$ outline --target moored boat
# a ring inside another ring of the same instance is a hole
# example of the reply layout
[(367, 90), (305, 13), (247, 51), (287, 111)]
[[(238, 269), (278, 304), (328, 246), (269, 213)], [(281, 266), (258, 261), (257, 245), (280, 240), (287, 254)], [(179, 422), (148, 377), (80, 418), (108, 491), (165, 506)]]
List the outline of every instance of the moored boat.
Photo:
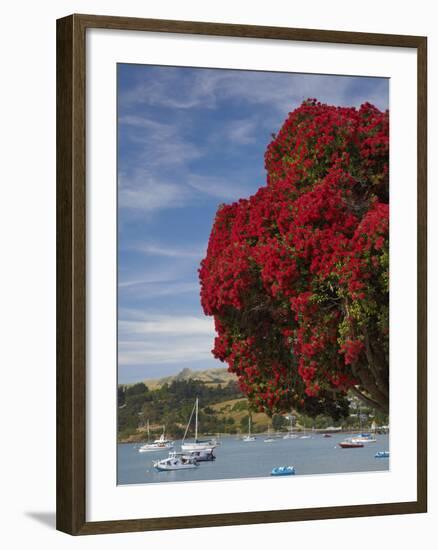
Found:
[(271, 443), (275, 441), (273, 437), (271, 435), (270, 430), (270, 426), (268, 426), (268, 432), (267, 437), (268, 438), (264, 439), (264, 443)]
[(141, 453), (159, 451), (168, 450), (173, 448), (173, 441), (169, 440), (165, 438), (165, 426), (163, 426), (163, 431), (159, 439), (155, 440), (153, 443), (149, 443), (149, 421), (148, 419), (147, 426), (148, 439), (147, 443), (143, 444), (137, 451)]
[(298, 437), (298, 435), (293, 433), (288, 433), (281, 438), (285, 440), (293, 439), (297, 439)]
[(284, 476), (295, 475), (296, 471), (294, 467), (292, 466), (280, 466), (278, 467), (274, 467), (271, 472), (271, 476)]
[(375, 458), (389, 458), (390, 454), (389, 451), (379, 451), (375, 454)]
[[(190, 416), (185, 432), (181, 446), (181, 450), (185, 452), (190, 451), (211, 451), (218, 446), (218, 442), (214, 439), (204, 440), (198, 440), (198, 417), (199, 401), (197, 397), (195, 403)], [(194, 441), (185, 443), (185, 441), (190, 424), (194, 413), (195, 413), (195, 437)]]
[(251, 435), (251, 415), (249, 415), (248, 420), (248, 434), (242, 440), (242, 441), (247, 442), (251, 442), (256, 441), (256, 439), (255, 437)]
[(375, 437), (372, 434), (368, 433), (362, 433), (352, 438), (351, 440), (356, 443), (363, 443), (365, 444), (370, 443), (374, 443), (377, 441)]
[(195, 439), (195, 441), (181, 444), (181, 450), (185, 452), (196, 451), (211, 451), (217, 447), (217, 443), (214, 439), (208, 440), (201, 440)]
[(190, 458), (195, 458), (197, 462), (215, 461), (216, 457), (213, 453), (213, 449), (209, 449), (207, 450), (197, 450), (184, 452), (182, 456)]
[(342, 448), (360, 448), (364, 447), (364, 444), (360, 442), (354, 442), (353, 440), (349, 439), (350, 440), (346, 440), (339, 443), (339, 446)]
[(295, 439), (299, 436), (293, 432), (293, 420), (291, 416), (290, 421), (290, 426), (289, 431), (285, 436), (284, 434), (283, 439), (287, 440), (290, 439)]
[(198, 467), (199, 465), (197, 462), (196, 458), (188, 456), (183, 453), (170, 452), (168, 457), (164, 459), (153, 462), (153, 466), (158, 470), (162, 471), (166, 471), (188, 469), (193, 469)]

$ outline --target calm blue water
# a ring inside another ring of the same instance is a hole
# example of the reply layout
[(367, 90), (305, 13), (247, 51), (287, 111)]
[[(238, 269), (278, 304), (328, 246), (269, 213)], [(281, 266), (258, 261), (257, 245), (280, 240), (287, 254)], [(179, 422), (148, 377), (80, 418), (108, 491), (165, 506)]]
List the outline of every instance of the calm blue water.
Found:
[[(269, 476), (273, 467), (284, 465), (293, 465), (298, 475), (376, 471), (389, 470), (389, 459), (374, 459), (376, 451), (389, 450), (389, 435), (377, 435), (377, 442), (366, 444), (363, 448), (343, 449), (336, 444), (348, 437), (344, 434), (337, 434), (328, 439), (318, 434), (309, 439), (276, 440), (271, 443), (264, 443), (262, 434), (255, 442), (246, 443), (231, 437), (221, 439), (221, 445), (215, 449), (216, 460), (212, 462), (202, 462), (196, 469), (161, 472), (156, 471), (151, 463), (155, 460), (167, 457), (168, 451), (138, 453), (138, 444), (118, 444), (118, 484), (127, 484), (228, 479), (262, 477)], [(176, 450), (180, 450), (180, 442), (176, 442)]]

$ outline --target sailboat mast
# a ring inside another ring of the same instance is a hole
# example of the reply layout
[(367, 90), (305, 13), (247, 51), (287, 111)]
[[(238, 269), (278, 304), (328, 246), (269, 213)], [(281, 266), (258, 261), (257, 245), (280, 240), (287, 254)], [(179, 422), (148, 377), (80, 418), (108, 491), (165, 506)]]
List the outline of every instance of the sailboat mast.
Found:
[(197, 441), (198, 437), (198, 396), (196, 399), (195, 420), (195, 441)]

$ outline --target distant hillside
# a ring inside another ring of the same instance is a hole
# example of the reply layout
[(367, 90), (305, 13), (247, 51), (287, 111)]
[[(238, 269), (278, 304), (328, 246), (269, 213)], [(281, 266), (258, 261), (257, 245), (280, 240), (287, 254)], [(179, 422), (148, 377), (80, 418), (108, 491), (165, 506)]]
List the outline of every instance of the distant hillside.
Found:
[(162, 387), (165, 383), (170, 384), (174, 381), (193, 380), (202, 382), (209, 386), (212, 386), (220, 384), (226, 384), (229, 382), (238, 380), (234, 374), (228, 372), (226, 368), (212, 368), (204, 370), (193, 370), (189, 368), (184, 368), (178, 374), (156, 379), (147, 379), (142, 382), (150, 389), (153, 390)]
[[(246, 397), (242, 394), (235, 376), (227, 372), (226, 368), (215, 368), (199, 371), (184, 369), (176, 375), (157, 379), (145, 380), (136, 384), (118, 385), (118, 442), (136, 442), (146, 440), (148, 425), (151, 439), (158, 438), (165, 426), (167, 435), (173, 439), (182, 439), (196, 399), (199, 398), (199, 426), (200, 434), (245, 434), (248, 429), (249, 404)], [(359, 417), (366, 412), (370, 419), (375, 419), (378, 425), (388, 425), (388, 418), (377, 418), (372, 411), (366, 411), (361, 404), (361, 415), (358, 414), (358, 406), (352, 397), (352, 413), (348, 418), (341, 421), (334, 421), (331, 417), (319, 416), (312, 419), (293, 411), (295, 427), (298, 431), (303, 428), (326, 429), (330, 426), (365, 428)], [(252, 433), (265, 433), (269, 425), (275, 431), (286, 431), (289, 427), (290, 423), (287, 415), (274, 414), (271, 419), (265, 413), (252, 410), (251, 414), (252, 418)], [(194, 436), (192, 425), (190, 436)]]
[(169, 377), (158, 380), (140, 382), (136, 384), (118, 386), (118, 441), (137, 441), (145, 439), (148, 425), (152, 436), (158, 438), (165, 424), (167, 434), (172, 438), (181, 438), (184, 434), (185, 429), (196, 399), (199, 398), (199, 413), (200, 433), (235, 433), (234, 419), (222, 411), (217, 411), (212, 408), (213, 405), (234, 400), (241, 400), (243, 396), (234, 377), (224, 376), (225, 369), (213, 369), (217, 371), (192, 372), (187, 369), (175, 377)]
[[(233, 420), (238, 432), (244, 433), (247, 431), (248, 421), (248, 401), (245, 397), (225, 401), (211, 405), (211, 408), (215, 413), (219, 420), (223, 420), (227, 418), (232, 418)], [(252, 432), (264, 432), (273, 421), (264, 412), (252, 412)]]

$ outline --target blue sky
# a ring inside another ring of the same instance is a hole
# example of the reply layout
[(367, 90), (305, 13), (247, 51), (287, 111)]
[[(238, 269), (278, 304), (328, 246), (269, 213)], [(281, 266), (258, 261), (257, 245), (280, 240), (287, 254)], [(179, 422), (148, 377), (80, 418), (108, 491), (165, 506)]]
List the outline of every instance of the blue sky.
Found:
[(353, 106), (369, 101), (382, 109), (388, 108), (389, 80), (380, 78), (351, 77), (119, 64), (118, 69), (118, 320), (119, 338), (118, 368), (119, 384), (174, 374), (183, 368), (202, 369), (223, 365), (211, 356), (214, 334), (212, 319), (204, 317), (199, 301), (198, 265), (204, 254), (217, 206), (252, 194), (265, 183), (264, 153), (273, 133), (277, 132), (288, 113), (310, 96), (334, 105)]

